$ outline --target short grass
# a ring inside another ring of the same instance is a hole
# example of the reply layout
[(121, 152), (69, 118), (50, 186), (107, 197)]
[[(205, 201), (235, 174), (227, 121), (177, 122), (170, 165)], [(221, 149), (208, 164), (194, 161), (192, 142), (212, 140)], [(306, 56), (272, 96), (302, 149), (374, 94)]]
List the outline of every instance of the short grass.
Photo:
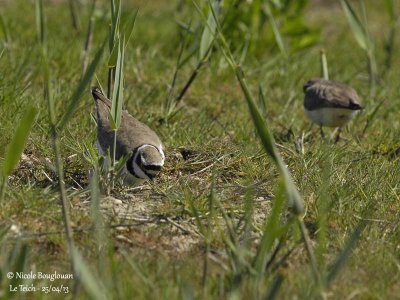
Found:
[[(235, 271), (226, 243), (227, 226), (219, 209), (212, 216), (208, 206), (211, 190), (237, 227), (238, 235), (251, 252), (259, 243), (264, 222), (270, 213), (277, 190), (278, 172), (261, 146), (239, 85), (221, 53), (216, 49), (180, 103), (178, 112), (171, 118), (165, 119), (165, 105), (178, 53), (180, 38), (175, 19), (187, 22), (200, 19), (191, 1), (177, 1), (185, 4), (180, 11), (175, 1), (148, 1), (137, 4), (140, 8), (133, 35), (125, 55), (125, 105), (131, 113), (157, 131), (166, 146), (167, 156), (165, 169), (156, 181), (137, 188), (119, 187), (100, 201), (106, 228), (96, 235), (90, 213), (90, 201), (88, 149), (94, 149), (96, 125), (90, 116), (94, 108), (89, 91), (84, 95), (79, 108), (61, 137), (62, 151), (75, 242), (94, 275), (109, 297), (127, 299), (262, 298), (278, 273), (284, 278), (277, 298), (306, 299), (312, 296), (315, 286), (307, 254), (296, 229), (290, 230), (274, 264), (260, 283), (246, 275), (240, 285), (233, 284)], [(383, 5), (374, 1), (367, 1), (369, 27), (376, 45), (378, 68), (382, 73), (375, 94), (371, 94), (364, 52), (356, 44), (340, 5), (324, 5), (322, 1), (313, 1), (306, 11), (307, 25), (321, 29), (320, 43), (313, 47), (291, 54), (286, 63), (272, 45), (248, 54), (242, 65), (253, 94), (257, 96), (259, 84), (264, 88), (266, 103), (262, 111), (276, 140), (278, 149), (293, 176), (305, 203), (306, 211), (304, 218), (322, 271), (332, 264), (361, 219), (367, 219), (366, 227), (337, 278), (322, 294), (331, 299), (393, 299), (400, 296), (400, 160), (395, 154), (400, 141), (399, 44), (396, 40), (391, 64), (386, 70), (384, 44), (388, 35), (388, 21)], [(9, 288), (5, 276), (13, 247), (19, 243), (29, 245), (25, 270), (66, 273), (71, 271), (56, 178), (53, 167), (54, 158), (48, 133), (48, 115), (43, 93), (42, 61), (36, 35), (34, 5), (28, 1), (0, 1), (1, 12), (7, 33), (1, 35), (3, 52), (0, 61), (0, 158), (4, 157), (5, 149), (26, 107), (31, 103), (40, 109), (20, 164), (11, 177), (0, 212), (0, 228), (12, 226), (1, 246), (0, 260), (2, 264), (0, 297)], [(326, 49), (331, 78), (349, 83), (357, 90), (366, 107), (345, 130), (341, 141), (336, 144), (321, 139), (317, 127), (311, 127), (302, 110), (302, 83), (320, 75), (319, 48)], [(79, 17), (83, 30), (77, 33), (72, 27), (67, 4), (62, 1), (45, 1), (48, 37), (48, 52), (52, 77), (52, 93), (60, 116), (80, 78), (83, 46), (90, 5), (80, 4)], [(100, 3), (97, 7), (91, 57), (108, 34), (108, 4)], [(240, 222), (246, 212), (248, 199), (252, 199), (253, 212), (250, 233), (246, 233)], [(183, 86), (195, 65), (195, 59), (178, 73), (177, 89)], [(107, 80), (107, 63), (105, 57), (95, 73), (105, 88)], [(201, 233), (196, 216), (205, 224), (211, 224), (211, 234), (208, 243)], [(64, 298), (65, 295), (54, 293), (23, 294), (29, 298)], [(76, 291), (77, 298), (86, 299), (86, 285)], [(59, 280), (59, 284), (68, 284), (72, 290), (73, 282)], [(208, 268), (204, 277), (204, 261), (208, 261)], [(323, 222), (325, 228), (323, 237), (319, 228)], [(382, 99), (384, 103), (372, 114)], [(34, 281), (44, 286), (46, 282)]]

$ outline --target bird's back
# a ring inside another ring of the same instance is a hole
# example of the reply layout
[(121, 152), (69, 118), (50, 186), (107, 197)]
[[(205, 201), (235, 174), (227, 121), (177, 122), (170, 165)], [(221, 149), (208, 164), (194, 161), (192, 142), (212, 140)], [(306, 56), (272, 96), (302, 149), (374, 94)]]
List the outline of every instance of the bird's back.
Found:
[[(152, 144), (158, 148), (162, 147), (162, 144), (156, 133), (147, 126), (130, 115), (127, 111), (123, 111), (121, 117), (121, 124), (117, 132), (117, 144), (116, 159), (118, 159), (125, 155), (129, 154), (138, 147), (144, 144)], [(98, 141), (103, 151), (107, 153), (107, 149), (110, 149), (111, 156), (113, 153), (114, 131), (110, 128), (109, 115), (111, 108), (111, 102), (108, 98), (104, 96), (98, 88), (93, 88), (92, 93), (96, 106), (97, 130)]]
[(355, 90), (349, 86), (337, 81), (320, 79), (315, 79), (307, 82), (304, 86), (304, 91), (305, 95), (304, 100), (304, 107), (308, 110), (313, 110), (323, 108), (340, 108), (354, 110), (358, 110), (362, 108), (360, 102), (360, 100)]

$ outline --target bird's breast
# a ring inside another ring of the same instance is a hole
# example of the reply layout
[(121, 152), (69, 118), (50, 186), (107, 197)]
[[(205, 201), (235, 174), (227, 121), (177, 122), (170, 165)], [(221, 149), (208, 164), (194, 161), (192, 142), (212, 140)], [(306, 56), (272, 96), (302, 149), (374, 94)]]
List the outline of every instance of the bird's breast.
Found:
[(309, 110), (304, 107), (305, 114), (315, 123), (321, 126), (332, 127), (341, 127), (345, 125), (353, 118), (357, 111), (352, 110), (348, 109), (338, 108), (330, 108), (324, 107), (326, 108), (322, 108), (314, 110)]

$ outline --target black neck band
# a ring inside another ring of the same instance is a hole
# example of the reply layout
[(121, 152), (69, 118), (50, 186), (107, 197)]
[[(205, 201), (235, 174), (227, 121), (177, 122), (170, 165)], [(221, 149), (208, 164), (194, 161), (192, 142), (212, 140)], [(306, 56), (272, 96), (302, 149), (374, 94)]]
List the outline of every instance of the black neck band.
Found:
[(127, 160), (126, 165), (126, 167), (130, 174), (137, 178), (141, 178), (137, 176), (134, 171), (133, 166), (133, 160), (138, 150), (138, 147), (136, 148), (132, 151), (132, 153), (131, 157)]

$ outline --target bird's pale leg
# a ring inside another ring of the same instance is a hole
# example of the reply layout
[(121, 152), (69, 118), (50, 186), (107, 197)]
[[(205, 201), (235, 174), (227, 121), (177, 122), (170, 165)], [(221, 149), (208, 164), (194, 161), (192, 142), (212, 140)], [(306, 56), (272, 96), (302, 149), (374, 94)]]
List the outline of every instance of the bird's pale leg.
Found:
[(339, 127), (337, 133), (335, 140), (335, 144), (339, 142), (340, 138), (340, 135), (342, 131), (342, 127)]
[(322, 128), (322, 125), (320, 125), (320, 133), (322, 138), (325, 139), (325, 135)]

